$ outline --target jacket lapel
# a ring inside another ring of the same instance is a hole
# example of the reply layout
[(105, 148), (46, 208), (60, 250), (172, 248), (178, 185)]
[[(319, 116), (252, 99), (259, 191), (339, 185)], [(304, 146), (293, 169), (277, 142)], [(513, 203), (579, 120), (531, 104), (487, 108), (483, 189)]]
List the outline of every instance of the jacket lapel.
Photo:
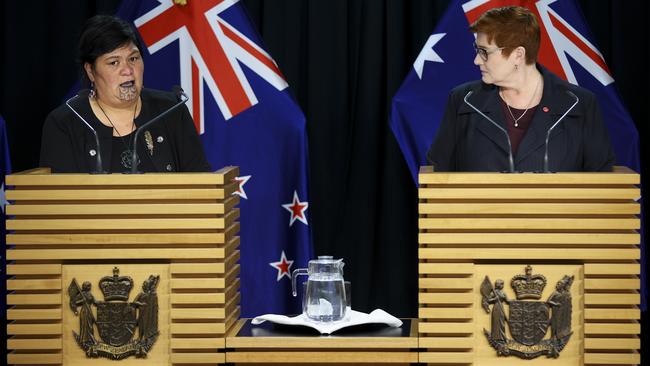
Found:
[[(570, 108), (574, 101), (572, 97), (566, 93), (566, 88), (556, 82), (560, 80), (543, 67), (537, 66), (542, 74), (544, 81), (543, 96), (537, 108), (530, 126), (521, 142), (515, 157), (515, 164), (517, 165), (528, 157), (536, 150), (543, 147), (546, 143), (546, 136), (549, 130), (566, 111)], [(564, 133), (564, 122), (560, 122), (553, 130), (549, 138), (549, 143), (557, 136)], [(566, 118), (570, 115), (577, 115), (580, 113), (578, 109), (573, 109)]]
[[(505, 129), (504, 118), (503, 114), (501, 110), (498, 92), (498, 88), (492, 85), (482, 84), (482, 87), (469, 97), (468, 101), (500, 126)], [(467, 105), (464, 102), (459, 111), (461, 113), (472, 113), (471, 119), (475, 121), (476, 129), (482, 133), (505, 152), (509, 153), (509, 147), (504, 132), (499, 129)]]

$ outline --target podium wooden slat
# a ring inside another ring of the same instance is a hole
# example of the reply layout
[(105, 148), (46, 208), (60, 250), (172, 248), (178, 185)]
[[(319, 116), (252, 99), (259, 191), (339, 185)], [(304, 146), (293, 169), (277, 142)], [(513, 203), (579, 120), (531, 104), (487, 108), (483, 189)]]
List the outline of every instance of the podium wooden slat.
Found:
[(7, 335), (34, 336), (42, 336), (61, 335), (62, 331), (62, 326), (60, 322), (54, 323), (38, 323), (34, 324), (30, 323), (24, 323), (10, 322), (7, 326)]
[(473, 319), (473, 309), (468, 307), (458, 308), (420, 307), (419, 312), (419, 318), (425, 318), (435, 320), (448, 319), (469, 320)]
[[(620, 249), (608, 249), (593, 248), (586, 250), (582, 248), (570, 248), (556, 248), (552, 250), (545, 248), (526, 248), (526, 259), (531, 260), (569, 260), (602, 261), (606, 260), (615, 261), (634, 261), (640, 259), (640, 249), (636, 248), (630, 249), (626, 248)], [(478, 248), (420, 248), (419, 253), (420, 259), (431, 259), (452, 260), (461, 257), (473, 260), (522, 260), (522, 252), (520, 248), (501, 247), (496, 250), (496, 248), (476, 247)]]
[(173, 349), (221, 349), (225, 348), (225, 340), (222, 338), (173, 338), (170, 347)]
[[(150, 363), (211, 364), (225, 362), (225, 334), (239, 315), (239, 208), (239, 197), (231, 194), (237, 189), (238, 167), (227, 167), (213, 173), (187, 173), (126, 175), (52, 174), (45, 168), (7, 176), (8, 221), (7, 252), (8, 267), (7, 296), (8, 365), (87, 363), (86, 358), (72, 337), (72, 331), (78, 331), (79, 321), (70, 310), (67, 289), (73, 276), (81, 283), (87, 276), (110, 276), (110, 269), (116, 266), (128, 277), (133, 270), (141, 276), (158, 273), (162, 276), (158, 287), (159, 307), (159, 338), (147, 357)], [(137, 278), (130, 300), (143, 283)], [(92, 286), (97, 300), (102, 299), (95, 281)], [(129, 365), (136, 361), (128, 359), (120, 362)]]
[[(489, 316), (481, 307), (480, 283), (485, 276), (502, 279), (507, 283), (514, 274), (521, 273), (528, 263), (543, 273), (546, 267), (551, 274), (547, 286), (552, 291), (560, 274), (574, 274), (575, 278), (572, 288), (573, 306), (572, 326), (574, 334), (556, 362), (571, 364), (629, 364), (639, 364), (639, 289), (640, 257), (639, 213), (640, 179), (638, 174), (624, 167), (616, 167), (614, 172), (590, 173), (523, 174), (432, 172), (431, 167), (422, 167), (419, 176), (419, 306), (420, 362), (434, 364), (474, 364), (499, 365), (507, 360), (498, 357), (483, 334), (483, 329), (490, 329)], [(453, 345), (458, 338), (465, 347)]]
[(69, 201), (73, 202), (90, 201), (136, 201), (140, 200), (144, 201), (163, 200), (167, 201), (172, 200), (209, 200), (224, 199), (230, 196), (237, 187), (233, 186), (219, 189), (204, 188), (190, 189), (172, 189), (174, 188), (154, 190), (144, 188), (140, 189), (120, 189), (116, 190), (110, 189), (84, 190), (74, 189), (44, 190), (19, 190), (7, 191), (6, 196), (7, 200), (14, 200), (37, 201), (41, 202), (48, 201)]
[(432, 188), (419, 188), (419, 199), (458, 200), (532, 200), (537, 201), (560, 200), (637, 200), (640, 196), (640, 189), (631, 187), (627, 188), (612, 189), (606, 188), (533, 188), (445, 188), (436, 187)]
[(502, 218), (498, 217), (490, 218), (477, 218), (423, 218), (418, 221), (421, 229), (467, 230), (576, 230), (635, 230), (640, 228), (640, 224), (638, 219), (634, 217), (618, 218), (599, 218), (595, 219), (589, 218), (552, 218), (548, 217), (532, 218)]
[(640, 294), (638, 293), (624, 294), (626, 293), (613, 293), (589, 293), (585, 294), (584, 299), (585, 305), (640, 305)]
[(584, 348), (587, 349), (603, 350), (636, 349), (641, 349), (641, 340), (638, 338), (585, 338)]
[(585, 365), (589, 365), (593, 364), (600, 365), (623, 365), (640, 364), (641, 360), (640, 354), (636, 353), (594, 353), (589, 352), (585, 353), (584, 362)]
[(63, 358), (62, 353), (16, 353), (14, 352), (7, 355), (7, 360), (8, 364), (21, 365), (51, 365), (62, 364)]
[(419, 292), (419, 303), (424, 305), (429, 304), (459, 305), (466, 305), (473, 304), (474, 298), (473, 294), (469, 293), (431, 293)]
[(140, 233), (126, 233), (122, 232), (114, 233), (110, 235), (86, 233), (81, 234), (73, 233), (24, 234), (7, 234), (7, 244), (16, 245), (94, 245), (129, 244), (147, 245), (172, 244), (184, 245), (185, 244), (222, 244), (229, 240), (239, 231), (239, 227), (238, 223), (234, 223), (223, 232), (205, 233), (179, 233), (171, 232), (162, 234), (158, 233), (149, 233), (145, 236)]
[(585, 335), (597, 335), (595, 336), (604, 335), (636, 335), (640, 333), (641, 327), (639, 323), (635, 322), (633, 323), (586, 323), (584, 327)]
[(29, 309), (12, 307), (7, 309), (6, 315), (8, 320), (29, 320), (27, 321), (36, 320), (58, 320), (62, 319), (62, 311), (60, 307), (56, 308), (31, 308)]
[(11, 338), (7, 340), (7, 348), (17, 350), (61, 350), (63, 345), (61, 338), (53, 338), (35, 339), (37, 338), (21, 339)]
[(225, 353), (215, 352), (211, 352), (209, 353), (205, 352), (201, 353), (197, 352), (188, 353), (182, 352), (184, 353), (173, 353), (170, 360), (172, 364), (218, 364), (226, 362)]
[(533, 202), (525, 203), (476, 203), (472, 202), (456, 203), (439, 202), (435, 203), (419, 204), (419, 214), (454, 215), (480, 215), (484, 214), (519, 215), (523, 214), (534, 215), (556, 215), (560, 216), (577, 215), (593, 215), (595, 211), (600, 215), (636, 215), (640, 214), (640, 209), (639, 205), (631, 203), (537, 203)]
[(11, 205), (7, 206), (7, 215), (57, 216), (62, 215), (82, 215), (86, 216), (97, 215), (168, 215), (172, 216), (193, 215), (206, 215), (204, 214), (222, 215), (233, 207), (238, 203), (238, 197), (230, 197), (226, 202), (221, 204), (213, 203), (197, 203), (185, 204), (145, 203), (131, 204), (121, 203), (99, 204), (28, 204), (19, 206)]
[(18, 265), (12, 264), (7, 264), (6, 270), (8, 275), (60, 275), (62, 270), (61, 264), (22, 264)]
[(528, 245), (585, 245), (636, 245), (640, 244), (640, 235), (634, 232), (626, 233), (567, 233), (537, 232), (518, 232), (514, 233), (502, 232), (498, 233), (484, 232), (479, 233), (459, 232), (454, 233), (440, 232), (422, 232), (418, 235), (420, 244), (505, 244)]
[(598, 263), (589, 263), (584, 265), (585, 275), (604, 276), (602, 275), (630, 275), (635, 276), (640, 273), (640, 263), (628, 264)]
[(474, 341), (473, 337), (424, 337), (419, 340), (419, 347), (424, 348), (447, 349), (472, 349), (474, 345)]
[(57, 305), (61, 304), (61, 293), (55, 293), (53, 294), (11, 294), (7, 295), (7, 305)]
[(164, 218), (146, 219), (133, 219), (126, 218), (122, 219), (79, 219), (75, 220), (53, 219), (25, 219), (8, 221), (7, 226), (7, 230), (15, 230), (13, 231), (28, 230), (37, 227), (41, 230), (61, 230), (65, 231), (84, 230), (111, 230), (115, 231), (136, 230), (163, 230), (222, 229), (226, 226), (224, 218), (196, 219), (168, 219)]
[(7, 281), (7, 290), (61, 290), (61, 283), (60, 279), (11, 279)]

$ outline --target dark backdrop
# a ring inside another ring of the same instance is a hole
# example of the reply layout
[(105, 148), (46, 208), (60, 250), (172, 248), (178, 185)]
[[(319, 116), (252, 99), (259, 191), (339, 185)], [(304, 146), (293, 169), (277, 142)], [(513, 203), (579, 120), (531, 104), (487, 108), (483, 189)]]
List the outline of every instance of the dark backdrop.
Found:
[[(448, 5), (448, 1), (365, 0), (244, 0), (268, 50), (278, 63), (307, 117), (310, 161), (310, 199), (309, 214), (317, 254), (330, 254), (346, 260), (346, 277), (352, 281), (354, 307), (360, 310), (383, 308), (399, 316), (417, 316), (417, 201), (416, 190), (388, 124), (390, 101), (424, 43)], [(14, 172), (37, 166), (42, 122), (49, 111), (58, 105), (80, 75), (75, 60), (76, 42), (83, 20), (97, 13), (115, 13), (119, 0), (103, 1), (1, 1), (0, 6), (0, 113), (6, 118)], [(643, 142), (647, 134), (649, 92), (649, 34), (646, 23), (650, 15), (647, 1), (582, 0), (581, 4), (598, 46), (613, 74), (624, 101), (635, 121)]]

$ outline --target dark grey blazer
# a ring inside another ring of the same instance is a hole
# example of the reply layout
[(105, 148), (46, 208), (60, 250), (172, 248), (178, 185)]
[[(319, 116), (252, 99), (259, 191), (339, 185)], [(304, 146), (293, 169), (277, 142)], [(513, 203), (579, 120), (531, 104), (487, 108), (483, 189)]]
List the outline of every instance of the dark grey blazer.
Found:
[[(150, 159), (157, 172), (178, 172), (207, 171), (211, 170), (204, 153), (202, 145), (186, 107), (182, 106), (153, 124), (148, 129), (152, 136), (154, 147), (152, 154), (146, 147), (144, 130), (140, 135), (138, 141), (138, 157)], [(50, 112), (44, 124), (40, 158), (40, 166), (52, 168), (53, 172), (87, 172), (95, 170), (96, 158), (96, 142), (90, 131), (65, 104)], [(112, 128), (102, 124), (93, 113), (87, 98), (81, 98), (73, 102), (73, 106), (97, 131), (100, 142), (104, 170), (111, 170)], [(177, 102), (173, 94), (144, 88), (141, 94), (142, 109), (135, 122), (138, 127)]]
[[(604, 124), (595, 95), (583, 88), (571, 84), (559, 78), (544, 68), (537, 65), (544, 79), (543, 95), (529, 128), (519, 146), (514, 159), (516, 171), (543, 171), (546, 132), (576, 100), (565, 91), (570, 90), (579, 98), (579, 102), (571, 112), (554, 128), (549, 141), (549, 171), (611, 171), (615, 159), (608, 132)], [(427, 153), (427, 158), (436, 171), (505, 171), (509, 170), (508, 145), (504, 133), (464, 103), (463, 99), (470, 90), (474, 91), (468, 100), (481, 111), (507, 130), (498, 92), (498, 87), (477, 81), (458, 86), (451, 91), (445, 112), (434, 142)]]

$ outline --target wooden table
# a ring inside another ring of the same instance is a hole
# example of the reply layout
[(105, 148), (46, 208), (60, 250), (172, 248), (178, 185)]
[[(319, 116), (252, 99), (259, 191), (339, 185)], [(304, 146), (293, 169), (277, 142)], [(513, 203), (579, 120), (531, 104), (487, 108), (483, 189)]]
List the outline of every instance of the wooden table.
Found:
[(377, 325), (369, 325), (341, 330), (332, 335), (322, 336), (315, 330), (304, 327), (290, 327), (266, 323), (256, 326), (251, 325), (250, 319), (240, 319), (226, 336), (226, 359), (227, 363), (246, 364), (285, 364), (298, 363), (321, 364), (406, 364), (418, 362), (418, 319), (401, 319), (404, 323), (400, 329)]

